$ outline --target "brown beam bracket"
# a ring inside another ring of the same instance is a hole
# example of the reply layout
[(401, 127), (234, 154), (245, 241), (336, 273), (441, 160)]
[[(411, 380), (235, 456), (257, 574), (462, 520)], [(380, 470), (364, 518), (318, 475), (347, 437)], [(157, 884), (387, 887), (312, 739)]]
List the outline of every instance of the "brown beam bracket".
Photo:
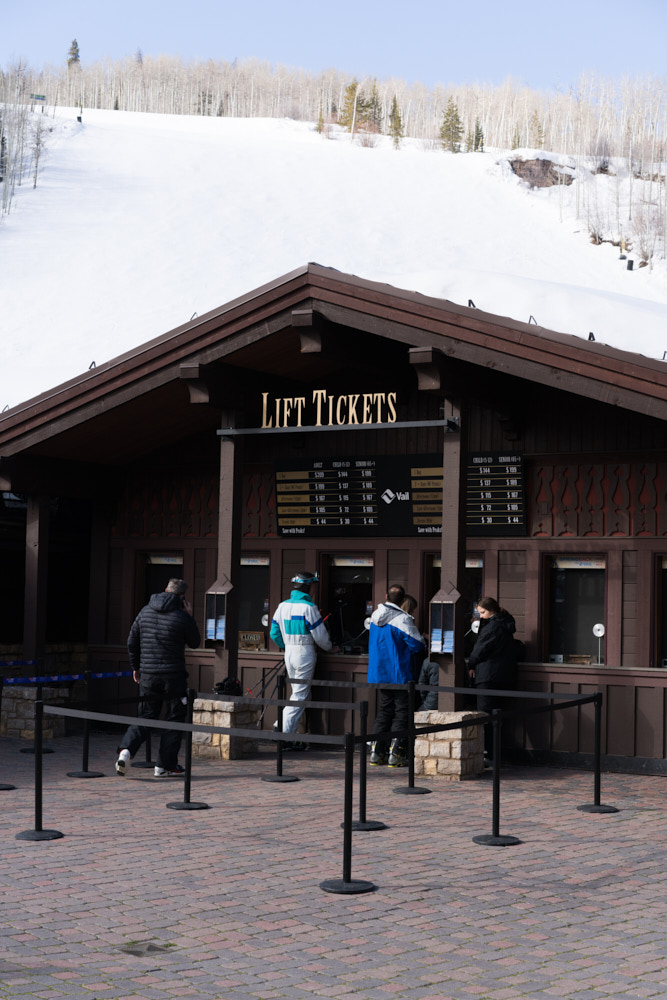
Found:
[(418, 391), (437, 391), (443, 389), (443, 379), (444, 357), (438, 349), (433, 347), (414, 347), (409, 349), (409, 362), (413, 367), (417, 376), (418, 386)]

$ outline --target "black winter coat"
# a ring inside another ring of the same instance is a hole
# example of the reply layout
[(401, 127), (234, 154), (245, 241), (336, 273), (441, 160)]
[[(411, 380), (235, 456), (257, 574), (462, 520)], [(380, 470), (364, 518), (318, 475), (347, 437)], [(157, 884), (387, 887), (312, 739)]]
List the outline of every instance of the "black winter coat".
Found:
[(478, 636), (471, 653), (468, 666), (475, 670), (474, 685), (491, 684), (500, 688), (514, 685), (516, 680), (517, 662), (514, 635), (516, 628), (515, 621), (509, 613), (502, 611), (482, 622)]
[(200, 645), (200, 634), (194, 618), (182, 609), (182, 601), (179, 595), (163, 592), (151, 596), (148, 604), (140, 611), (131, 628), (127, 643), (131, 668), (145, 675), (185, 674), (185, 644), (194, 649)]
[[(419, 675), (418, 683), (421, 684), (437, 686), (439, 683), (439, 667), (438, 663), (425, 659), (421, 667)], [(418, 711), (438, 710), (438, 692), (426, 692), (420, 691), (415, 693), (423, 697)]]

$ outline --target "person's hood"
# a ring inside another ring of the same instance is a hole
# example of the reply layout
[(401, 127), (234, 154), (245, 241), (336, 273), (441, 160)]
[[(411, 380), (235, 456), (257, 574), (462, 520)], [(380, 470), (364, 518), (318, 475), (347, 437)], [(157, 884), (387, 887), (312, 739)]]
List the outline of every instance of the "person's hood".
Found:
[(390, 602), (386, 602), (378, 605), (371, 617), (371, 622), (377, 626), (382, 627), (388, 624), (399, 615), (404, 613), (400, 607)]
[(151, 595), (149, 605), (151, 609), (157, 612), (164, 613), (182, 609), (182, 595), (170, 593), (163, 592)]

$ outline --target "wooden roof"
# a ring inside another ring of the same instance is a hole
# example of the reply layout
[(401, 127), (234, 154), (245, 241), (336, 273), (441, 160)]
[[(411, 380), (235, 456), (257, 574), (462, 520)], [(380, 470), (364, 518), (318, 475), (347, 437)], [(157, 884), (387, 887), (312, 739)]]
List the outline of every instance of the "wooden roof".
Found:
[[(5, 412), (0, 417), (0, 463), (19, 455), (116, 464), (162, 445), (175, 435), (218, 425), (225, 398), (212, 407), (189, 406), (187, 381), (196, 386), (196, 374), (212, 366), (226, 373), (228, 401), (232, 406), (236, 370), (245, 369), (269, 377), (305, 381), (362, 361), (345, 337), (345, 330), (361, 346), (360, 330), (377, 344), (413, 349), (414, 360), (435, 358), (446, 379), (448, 365), (466, 364), (550, 386), (663, 420), (667, 419), (667, 367), (659, 361), (431, 297), (355, 277), (311, 263)], [(342, 333), (330, 350), (308, 344), (309, 331), (315, 330), (320, 319)]]

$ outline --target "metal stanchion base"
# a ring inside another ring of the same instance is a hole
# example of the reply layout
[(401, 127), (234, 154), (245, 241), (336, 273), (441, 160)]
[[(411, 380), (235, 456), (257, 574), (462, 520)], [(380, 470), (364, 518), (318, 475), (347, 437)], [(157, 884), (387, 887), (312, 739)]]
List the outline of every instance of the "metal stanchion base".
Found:
[(300, 780), (298, 777), (294, 776), (274, 775), (276, 776), (264, 776), (260, 779), (263, 781), (277, 783), (282, 783), (295, 782)]
[(172, 802), (165, 804), (167, 809), (190, 811), (208, 809), (209, 808), (208, 804), (200, 802), (188, 802), (180, 801), (178, 802)]
[(320, 882), (319, 886), (323, 891), (331, 893), (348, 894), (356, 894), (368, 892), (375, 890), (376, 886), (371, 882), (360, 880), (354, 880), (346, 881), (342, 879), (331, 879)]
[(106, 776), (102, 772), (92, 771), (79, 771), (77, 772), (66, 772), (67, 776), (79, 778), (91, 778), (102, 777)]
[(577, 810), (579, 811), (591, 813), (610, 814), (620, 812), (617, 808), (609, 805), (599, 804), (587, 804), (583, 805), (577, 806)]
[(0, 785), (0, 791), (13, 790), (17, 787), (11, 784), (3, 783), (1, 784)]
[(400, 786), (392, 788), (392, 792), (395, 794), (411, 795), (424, 794), (431, 794), (432, 789), (414, 786)]
[(134, 768), (147, 769), (152, 769), (157, 765), (153, 762), (145, 761), (141, 761), (139, 762), (132, 762), (130, 766)]
[(46, 841), (58, 839), (64, 837), (63, 833), (59, 831), (51, 829), (47, 829), (45, 830), (29, 830), (16, 834), (15, 839), (30, 841)]
[[(351, 825), (352, 830), (369, 831), (387, 829), (387, 825), (379, 821), (357, 820), (352, 820)], [(341, 823), (341, 827), (344, 828), (345, 823)]]
[[(34, 754), (35, 752), (34, 747), (27, 747), (25, 748), (21, 748), (19, 752), (23, 753)], [(49, 754), (54, 752), (54, 750), (50, 748), (43, 748), (41, 752), (44, 754)]]
[(511, 846), (521, 844), (522, 841), (516, 837), (510, 836), (479, 835), (472, 838), (475, 843), (488, 846)]

